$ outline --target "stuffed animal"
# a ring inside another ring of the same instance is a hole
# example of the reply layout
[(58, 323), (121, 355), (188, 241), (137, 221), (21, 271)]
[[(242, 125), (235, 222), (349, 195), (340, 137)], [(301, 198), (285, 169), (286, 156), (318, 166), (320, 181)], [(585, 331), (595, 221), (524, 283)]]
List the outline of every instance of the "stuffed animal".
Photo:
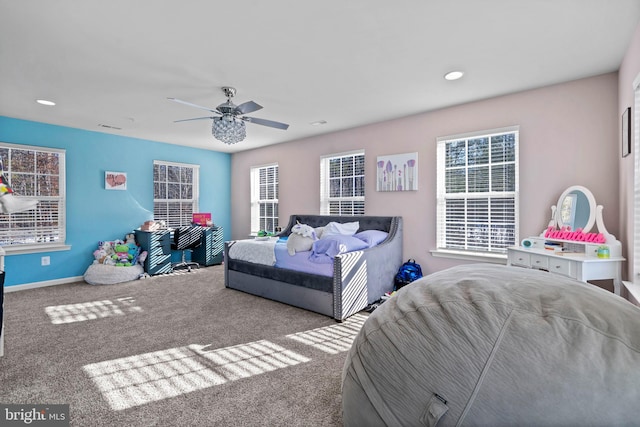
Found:
[(302, 252), (311, 250), (314, 241), (318, 239), (314, 228), (304, 224), (296, 223), (291, 229), (291, 233), (288, 237), (287, 242), (287, 251), (292, 257), (297, 252)]
[(132, 266), (131, 261), (133, 257), (129, 252), (129, 247), (125, 244), (118, 244), (114, 246), (115, 254), (111, 258), (116, 261), (115, 266)]
[(292, 227), (291, 232), (294, 233), (301, 235), (304, 237), (310, 237), (315, 239), (316, 237), (314, 228), (308, 225), (304, 224), (302, 224), (298, 222)]
[(135, 240), (135, 235), (134, 233), (130, 233), (125, 235), (125, 244), (129, 245), (130, 244), (136, 246), (137, 244)]
[(102, 241), (104, 242), (99, 242), (99, 247), (100, 249), (105, 251), (107, 256), (109, 257), (115, 253), (114, 251), (112, 242), (108, 241)]
[(98, 248), (93, 253), (94, 259), (93, 263), (120, 266), (130, 266), (136, 264), (139, 260), (141, 253), (141, 248), (135, 242), (135, 233), (130, 233), (125, 236), (126, 242), (119, 239), (112, 241), (100, 241), (98, 244)]
[(134, 244), (128, 243), (125, 245), (129, 248), (128, 252), (131, 257), (131, 261), (130, 259), (131, 264), (135, 264), (140, 253), (141, 249), (140, 247)]
[(106, 257), (107, 258), (108, 257), (107, 253), (105, 250), (101, 249), (96, 249), (93, 253), (94, 259), (93, 263), (96, 264), (103, 264)]
[(146, 259), (148, 254), (147, 251), (143, 251), (139, 254), (138, 258), (138, 262), (139, 264), (144, 266), (144, 262)]
[(93, 253), (94, 259), (93, 264), (104, 264), (106, 259), (110, 258), (114, 253), (113, 248), (111, 242), (105, 241), (99, 241), (98, 244), (98, 248)]
[(113, 256), (109, 256), (104, 259), (103, 264), (107, 265), (111, 265), (115, 266), (116, 264), (116, 260), (111, 257)]

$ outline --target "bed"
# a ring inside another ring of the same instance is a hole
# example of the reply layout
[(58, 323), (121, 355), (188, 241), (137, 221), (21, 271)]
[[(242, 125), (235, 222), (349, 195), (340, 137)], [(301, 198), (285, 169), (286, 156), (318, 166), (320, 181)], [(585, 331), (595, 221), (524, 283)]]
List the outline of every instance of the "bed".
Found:
[[(274, 238), (262, 240), (250, 239), (225, 242), (225, 284), (227, 288), (238, 290), (326, 315), (341, 321), (363, 309), (381, 298), (385, 293), (393, 290), (395, 274), (402, 263), (403, 232), (401, 216), (359, 216), (301, 215), (290, 215), (288, 226)], [(293, 227), (297, 224), (304, 224), (314, 228), (324, 227), (331, 223), (344, 224), (358, 222), (358, 233), (367, 234), (367, 230), (377, 230), (387, 233), (385, 240), (358, 250), (335, 254), (331, 262), (307, 262), (312, 253), (297, 252), (290, 260), (281, 253), (286, 250), (285, 239), (291, 235)], [(230, 256), (231, 248), (240, 242), (256, 246), (261, 253), (253, 263), (242, 256)], [(292, 266), (295, 257), (299, 262)]]
[(505, 426), (571, 426), (638, 425), (637, 403), (640, 398), (640, 310), (622, 298), (598, 287), (548, 272), (489, 264), (474, 264), (455, 267), (432, 274), (405, 286), (370, 315), (356, 337), (346, 358), (342, 379), (343, 422), (345, 426), (410, 425), (450, 426), (459, 425)]

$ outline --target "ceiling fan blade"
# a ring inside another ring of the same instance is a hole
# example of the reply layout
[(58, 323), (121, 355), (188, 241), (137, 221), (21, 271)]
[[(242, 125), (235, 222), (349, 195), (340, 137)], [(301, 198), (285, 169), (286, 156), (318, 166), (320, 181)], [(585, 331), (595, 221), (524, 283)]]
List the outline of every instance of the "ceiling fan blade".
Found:
[(180, 122), (191, 121), (196, 120), (209, 119), (213, 119), (217, 117), (209, 116), (207, 117), (202, 117), (186, 119), (178, 120), (174, 121), (175, 123)]
[(253, 101), (248, 101), (237, 106), (234, 110), (238, 112), (238, 114), (246, 114), (262, 109), (263, 107)]
[(220, 113), (217, 110), (202, 106), (188, 102), (178, 99), (169, 97), (167, 99), (175, 102), (183, 104), (189, 106), (205, 110), (218, 114)]
[(257, 124), (271, 127), (284, 130), (288, 129), (289, 125), (287, 124), (269, 120), (252, 117), (242, 117), (243, 120), (253, 123)]

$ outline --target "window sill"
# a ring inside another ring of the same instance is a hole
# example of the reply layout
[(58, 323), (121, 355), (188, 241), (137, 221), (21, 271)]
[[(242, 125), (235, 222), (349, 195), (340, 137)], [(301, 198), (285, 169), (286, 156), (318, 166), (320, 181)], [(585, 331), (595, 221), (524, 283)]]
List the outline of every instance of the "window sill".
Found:
[(13, 245), (1, 246), (7, 256), (49, 252), (66, 251), (71, 249), (71, 245), (61, 244), (55, 244), (51, 245)]
[(507, 264), (507, 254), (494, 254), (471, 252), (440, 249), (435, 250), (430, 250), (432, 256), (436, 257), (449, 258), (482, 262), (501, 264)]
[(640, 305), (640, 284), (633, 282), (623, 281), (623, 285), (626, 290), (627, 294), (627, 299), (632, 303), (636, 305)]

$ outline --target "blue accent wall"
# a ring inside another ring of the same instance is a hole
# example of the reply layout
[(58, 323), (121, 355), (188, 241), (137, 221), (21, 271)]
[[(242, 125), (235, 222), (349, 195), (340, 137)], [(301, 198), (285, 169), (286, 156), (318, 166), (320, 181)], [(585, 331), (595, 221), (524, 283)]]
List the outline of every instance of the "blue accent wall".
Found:
[[(9, 255), (5, 257), (5, 286), (9, 286), (81, 276), (93, 260), (93, 252), (102, 240), (124, 239), (125, 235), (141, 225), (145, 221), (153, 218), (153, 160), (160, 160), (200, 165), (200, 193), (199, 212), (211, 212), (214, 223), (224, 228), (224, 239), (229, 240), (231, 232), (231, 158), (230, 154), (108, 134), (4, 117), (0, 116), (0, 142), (66, 149), (66, 243), (71, 246), (71, 250), (19, 255)], [(105, 171), (127, 172), (127, 191), (105, 190), (104, 181)], [(41, 266), (41, 256), (50, 256), (50, 266)]]

